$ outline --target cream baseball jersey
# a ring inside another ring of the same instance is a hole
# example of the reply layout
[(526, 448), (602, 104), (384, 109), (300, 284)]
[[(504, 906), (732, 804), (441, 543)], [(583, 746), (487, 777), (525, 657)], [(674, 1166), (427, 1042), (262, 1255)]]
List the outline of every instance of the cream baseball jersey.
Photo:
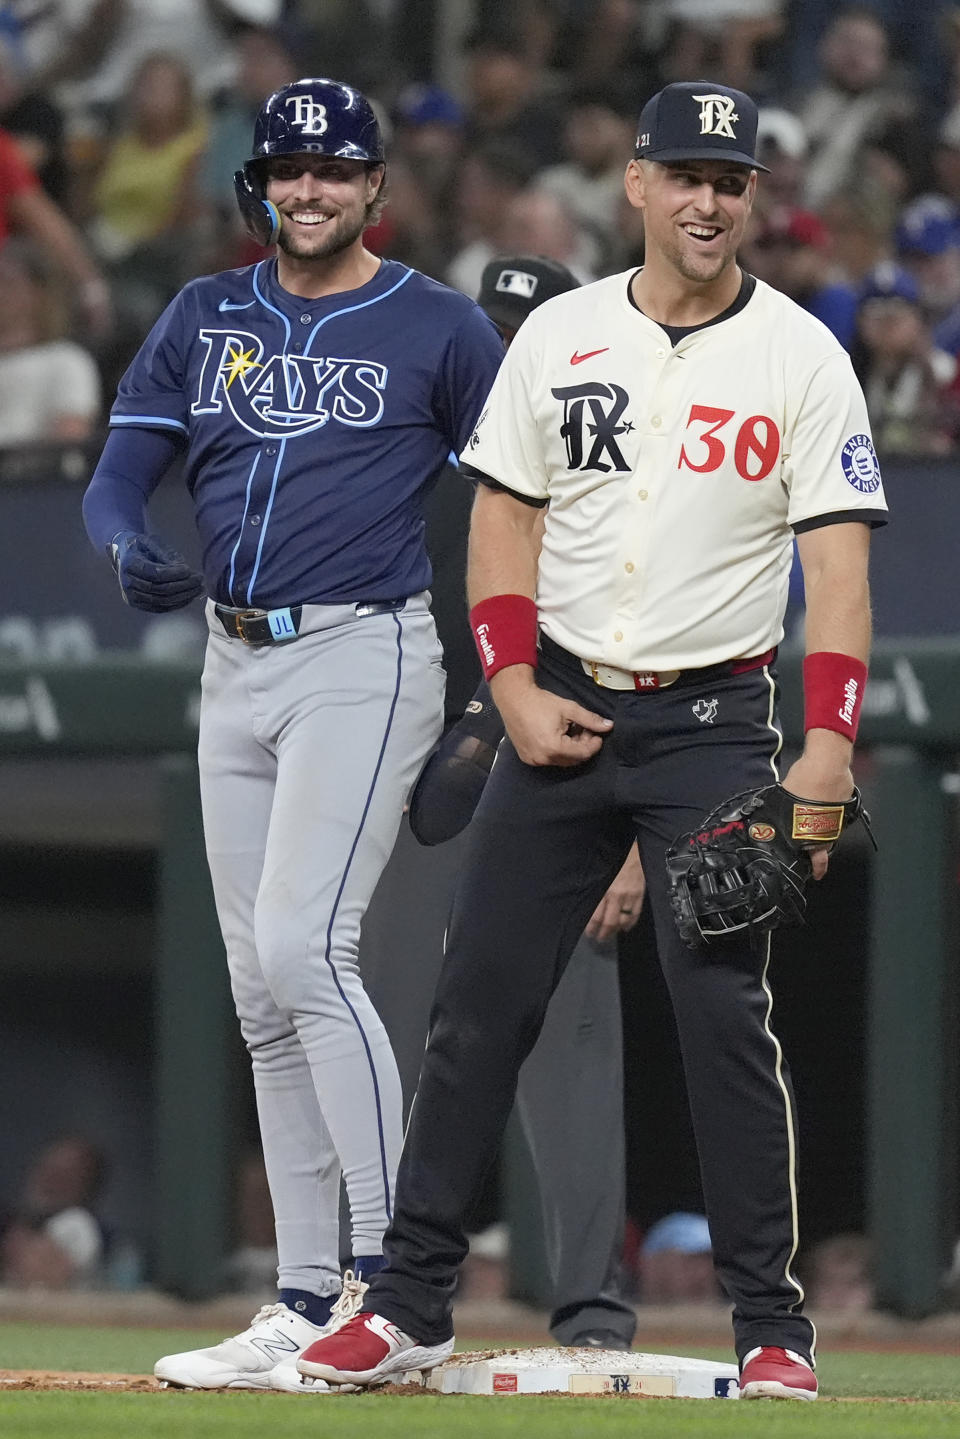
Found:
[(633, 670), (693, 668), (765, 652), (781, 641), (794, 533), (842, 520), (884, 524), (886, 507), (864, 399), (847, 355), (825, 327), (772, 287), (746, 276), (739, 301), (714, 322), (683, 334), (674, 346), (666, 330), (639, 311), (629, 295), (632, 272), (615, 275), (545, 303), (525, 322), (509, 350), (461, 461), (466, 471), (547, 508), (536, 599), (542, 626), (550, 637), (583, 659)]

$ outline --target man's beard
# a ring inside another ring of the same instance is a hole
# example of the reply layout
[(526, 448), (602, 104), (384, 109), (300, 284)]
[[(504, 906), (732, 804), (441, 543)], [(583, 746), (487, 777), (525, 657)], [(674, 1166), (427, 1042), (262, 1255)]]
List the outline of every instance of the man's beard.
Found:
[(325, 260), (341, 253), (355, 243), (362, 234), (367, 222), (365, 209), (363, 214), (355, 220), (348, 220), (342, 215), (336, 219), (327, 221), (321, 228), (323, 244), (316, 247), (305, 238), (301, 245), (299, 234), (289, 232), (282, 223), (277, 241), (278, 247), (291, 257), (301, 260)]

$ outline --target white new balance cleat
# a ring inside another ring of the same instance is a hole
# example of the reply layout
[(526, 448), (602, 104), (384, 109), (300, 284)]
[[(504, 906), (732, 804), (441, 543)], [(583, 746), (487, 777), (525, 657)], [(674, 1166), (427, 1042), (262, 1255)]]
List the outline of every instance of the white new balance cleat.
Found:
[(429, 1370), (444, 1362), (453, 1352), (454, 1338), (434, 1346), (422, 1345), (380, 1315), (359, 1311), (335, 1331), (320, 1337), (302, 1352), (296, 1363), (300, 1374), (322, 1379), (334, 1386), (355, 1385), (362, 1387), (377, 1385), (413, 1370)]
[(284, 1386), (274, 1384), (272, 1377), (279, 1364), (295, 1360), (302, 1350), (318, 1339), (326, 1331), (278, 1302), (261, 1308), (246, 1331), (215, 1346), (166, 1356), (154, 1365), (155, 1378), (169, 1385), (186, 1388), (207, 1389), (269, 1389)]

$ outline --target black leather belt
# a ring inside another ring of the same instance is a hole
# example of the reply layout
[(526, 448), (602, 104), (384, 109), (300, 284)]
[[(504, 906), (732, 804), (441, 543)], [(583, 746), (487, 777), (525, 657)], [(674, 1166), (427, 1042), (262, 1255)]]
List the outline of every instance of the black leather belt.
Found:
[[(268, 610), (257, 608), (237, 609), (217, 603), (214, 610), (227, 635), (241, 640), (251, 646), (265, 646), (288, 642), (298, 637), (303, 607), (298, 605)], [(406, 602), (406, 597), (394, 599), (356, 602), (355, 609), (358, 618), (399, 610)]]

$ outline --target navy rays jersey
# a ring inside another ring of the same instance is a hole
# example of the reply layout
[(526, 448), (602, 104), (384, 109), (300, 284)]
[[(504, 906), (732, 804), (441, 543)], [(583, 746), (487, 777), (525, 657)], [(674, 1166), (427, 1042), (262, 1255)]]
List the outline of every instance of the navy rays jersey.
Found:
[(502, 359), (503, 345), (493, 325), (472, 300), (396, 262), (386, 261), (363, 287), (317, 299), (301, 299), (280, 287), (273, 258), (251, 267), (203, 277), (188, 284), (161, 316), (125, 374), (111, 413), (111, 425), (165, 430), (188, 440), (184, 475), (193, 498), (208, 593), (218, 602), (239, 607), (382, 600), (426, 590), (432, 576), (423, 541), (422, 494), (439, 476), (450, 454), (464, 449)]

